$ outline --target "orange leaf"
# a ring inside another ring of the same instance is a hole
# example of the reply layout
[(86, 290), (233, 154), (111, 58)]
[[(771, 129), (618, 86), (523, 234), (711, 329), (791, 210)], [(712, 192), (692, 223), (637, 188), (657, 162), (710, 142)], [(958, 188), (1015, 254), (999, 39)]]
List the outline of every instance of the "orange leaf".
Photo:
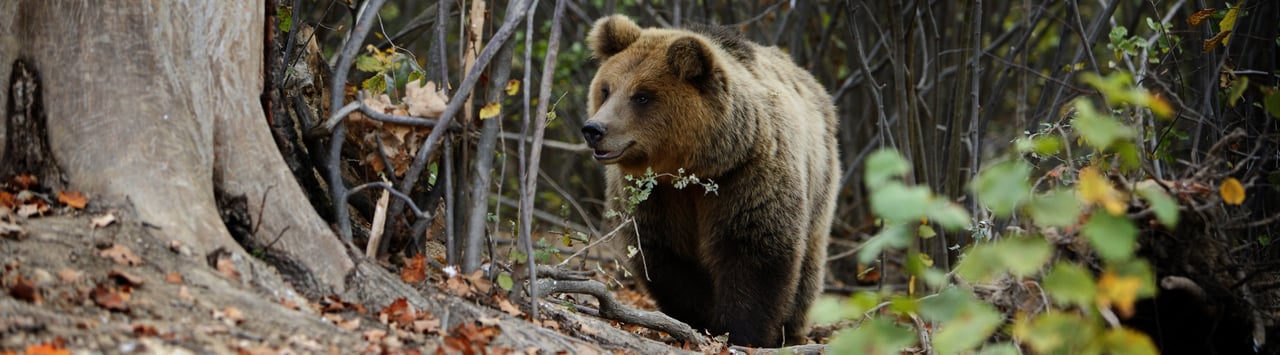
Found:
[(87, 196), (85, 196), (82, 192), (76, 191), (60, 191), (57, 197), (58, 201), (68, 206), (78, 209), (83, 209), (89, 201)]
[(1209, 39), (1204, 41), (1202, 51), (1207, 52), (1212, 51), (1218, 44), (1223, 43), (1225, 39), (1229, 36), (1231, 32), (1230, 30), (1220, 32), (1213, 37)]
[(1244, 188), (1238, 180), (1234, 178), (1226, 178), (1220, 187), (1220, 193), (1223, 200), (1226, 204), (1234, 205), (1238, 205), (1242, 204), (1246, 196)]
[(70, 355), (69, 351), (56, 344), (42, 343), (43, 344), (31, 345), (24, 350), (24, 354), (31, 355)]
[(405, 266), (401, 270), (400, 276), (403, 282), (411, 284), (421, 282), (426, 279), (425, 268), (425, 254), (418, 254), (407, 261)]
[(1216, 9), (1208, 8), (1197, 11), (1188, 17), (1188, 23), (1192, 26), (1198, 26), (1215, 13), (1216, 13)]
[(17, 205), (13, 195), (11, 193), (4, 191), (0, 191), (0, 208), (5, 208), (12, 209)]
[(1110, 272), (1106, 272), (1098, 279), (1096, 300), (1099, 306), (1104, 307), (1114, 307), (1122, 317), (1127, 319), (1133, 315), (1136, 301), (1142, 284), (1141, 279), (1134, 277), (1128, 277), (1118, 276)]
[(1080, 168), (1079, 175), (1078, 189), (1082, 200), (1087, 203), (1100, 205), (1106, 209), (1111, 215), (1120, 215), (1124, 213), (1127, 206), (1127, 196), (1122, 192), (1114, 188), (1109, 180), (1093, 167)]
[(13, 178), (13, 182), (21, 189), (28, 189), (38, 183), (38, 179), (34, 176), (29, 174), (22, 175), (18, 175)]

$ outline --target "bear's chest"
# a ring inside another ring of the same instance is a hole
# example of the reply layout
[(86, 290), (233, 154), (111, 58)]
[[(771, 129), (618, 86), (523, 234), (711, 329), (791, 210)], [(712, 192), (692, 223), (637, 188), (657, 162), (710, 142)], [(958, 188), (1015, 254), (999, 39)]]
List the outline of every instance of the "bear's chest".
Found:
[(649, 199), (637, 206), (636, 220), (642, 245), (660, 247), (685, 257), (693, 258), (697, 256), (699, 248), (713, 231), (714, 226), (706, 222), (708, 216), (714, 213), (715, 204), (700, 192), (692, 193), (693, 187), (682, 190), (671, 188), (658, 188), (653, 191)]

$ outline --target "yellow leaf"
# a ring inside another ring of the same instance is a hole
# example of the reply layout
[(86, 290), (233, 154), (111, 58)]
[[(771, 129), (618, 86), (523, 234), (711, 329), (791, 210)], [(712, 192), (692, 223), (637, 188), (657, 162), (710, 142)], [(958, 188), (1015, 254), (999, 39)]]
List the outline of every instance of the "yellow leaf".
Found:
[(1117, 276), (1108, 270), (1098, 279), (1096, 301), (1099, 307), (1114, 307), (1119, 315), (1124, 318), (1128, 318), (1132, 316), (1134, 312), (1134, 308), (1142, 282), (1140, 278), (1134, 277)]
[(1111, 215), (1120, 215), (1125, 212), (1127, 205), (1127, 196), (1122, 192), (1114, 188), (1108, 180), (1094, 167), (1086, 167), (1080, 169), (1077, 189), (1079, 190), (1081, 199), (1088, 204), (1095, 204), (1100, 205), (1106, 209)]
[(1236, 178), (1228, 178), (1220, 185), (1220, 193), (1224, 202), (1231, 205), (1238, 205), (1242, 204), (1246, 196), (1245, 191), (1241, 183)]
[(479, 118), (483, 120), (497, 116), (501, 111), (501, 106), (496, 102), (492, 102), (485, 105), (479, 112)]
[(505, 91), (508, 96), (512, 96), (516, 95), (519, 91), (521, 81), (514, 79), (511, 80), (509, 80), (505, 88)]
[(1233, 7), (1228, 10), (1219, 24), (1219, 30), (1223, 33), (1228, 33), (1222, 40), (1224, 46), (1228, 44), (1230, 36), (1230, 32), (1233, 31), (1239, 11), (1239, 3), (1237, 6)]

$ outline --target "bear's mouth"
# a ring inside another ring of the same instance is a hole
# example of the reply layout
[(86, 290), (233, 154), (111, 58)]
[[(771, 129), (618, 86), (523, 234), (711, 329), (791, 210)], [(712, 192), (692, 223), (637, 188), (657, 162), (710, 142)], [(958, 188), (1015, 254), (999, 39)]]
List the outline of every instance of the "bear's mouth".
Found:
[(610, 151), (597, 148), (593, 150), (593, 158), (599, 162), (607, 163), (617, 159), (629, 148), (635, 143), (633, 141), (626, 146), (621, 149)]

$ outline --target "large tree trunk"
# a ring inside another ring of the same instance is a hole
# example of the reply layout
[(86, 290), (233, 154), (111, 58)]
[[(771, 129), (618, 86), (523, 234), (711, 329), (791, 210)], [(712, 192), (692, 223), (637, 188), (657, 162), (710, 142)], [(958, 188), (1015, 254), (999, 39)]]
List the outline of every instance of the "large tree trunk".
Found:
[[(74, 189), (85, 191), (96, 199), (125, 199), (133, 205), (142, 220), (160, 228), (156, 235), (181, 242), (201, 255), (219, 248), (244, 253), (220, 218), (214, 187), (229, 196), (247, 196), (251, 216), (262, 215), (261, 227), (253, 238), (264, 246), (284, 232), (274, 247), (310, 272), (323, 292), (343, 292), (345, 275), (354, 268), (344, 246), (309, 205), (272, 142), (258, 97), (262, 84), (262, 42), (264, 5), (253, 0), (132, 2), (114, 3), (33, 0), (0, 2), (0, 78), (9, 78), (12, 61), (24, 57), (41, 73), (51, 148)], [(264, 209), (259, 213), (257, 204), (269, 191)]]

